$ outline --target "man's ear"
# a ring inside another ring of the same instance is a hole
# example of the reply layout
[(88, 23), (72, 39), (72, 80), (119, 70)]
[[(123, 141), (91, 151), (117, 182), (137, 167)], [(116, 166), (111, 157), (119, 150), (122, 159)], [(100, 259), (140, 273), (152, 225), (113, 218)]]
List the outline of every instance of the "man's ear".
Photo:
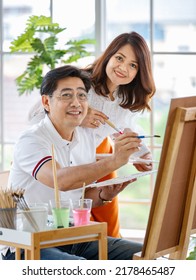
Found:
[(50, 112), (50, 107), (49, 98), (51, 98), (47, 95), (42, 95), (42, 104), (44, 108), (47, 112)]

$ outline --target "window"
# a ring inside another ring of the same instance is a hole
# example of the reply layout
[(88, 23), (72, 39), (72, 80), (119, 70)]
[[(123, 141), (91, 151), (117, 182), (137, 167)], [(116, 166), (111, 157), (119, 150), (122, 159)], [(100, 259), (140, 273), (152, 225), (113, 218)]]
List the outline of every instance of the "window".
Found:
[[(10, 168), (10, 164), (12, 160), (13, 146), (21, 131), (25, 129), (28, 124), (28, 113), (31, 107), (39, 98), (39, 92), (35, 92), (30, 95), (25, 95), (19, 96), (14, 79), (23, 73), (30, 58), (29, 54), (22, 53), (14, 54), (10, 54), (10, 42), (23, 32), (28, 18), (32, 15), (43, 15), (48, 16), (52, 15), (55, 22), (58, 22), (61, 27), (66, 27), (66, 29), (59, 38), (59, 44), (63, 47), (64, 43), (71, 39), (94, 38), (94, 21), (95, 23), (94, 1), (89, 0), (79, 1), (75, 0), (71, 1), (65, 1), (59, 0), (53, 1), (47, 0), (41, 1), (28, 0), (30, 1), (20, 0), (16, 0), (4, 1), (0, 0), (0, 7), (1, 19), (0, 38), (2, 38), (0, 46), (0, 86), (0, 124), (0, 170), (5, 170)], [(88, 64), (90, 59), (94, 59), (94, 56), (87, 59), (81, 59), (80, 64)], [(61, 8), (65, 6), (65, 2), (67, 2), (67, 10)], [(86, 12), (81, 13), (84, 6)], [(78, 27), (78, 17), (81, 22)], [(74, 8), (77, 4), (77, 9)], [(88, 18), (86, 15), (88, 12)]]

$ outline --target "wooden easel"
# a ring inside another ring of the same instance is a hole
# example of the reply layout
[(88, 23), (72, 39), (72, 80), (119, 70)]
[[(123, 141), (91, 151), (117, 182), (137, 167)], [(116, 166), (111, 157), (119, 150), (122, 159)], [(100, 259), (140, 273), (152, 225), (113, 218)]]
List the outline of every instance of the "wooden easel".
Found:
[(186, 98), (173, 99), (171, 103), (160, 161), (150, 212), (144, 243), (143, 250), (134, 256), (134, 259), (143, 259), (150, 260), (167, 255), (169, 255), (169, 259), (186, 259), (187, 250), (191, 233), (196, 233), (196, 97), (188, 97)]

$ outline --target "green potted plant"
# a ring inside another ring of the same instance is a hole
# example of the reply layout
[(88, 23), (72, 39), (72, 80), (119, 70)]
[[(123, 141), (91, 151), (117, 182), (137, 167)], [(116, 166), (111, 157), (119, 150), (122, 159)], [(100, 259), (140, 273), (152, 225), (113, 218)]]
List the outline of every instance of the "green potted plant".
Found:
[(194, 250), (190, 252), (189, 257), (188, 255), (187, 260), (196, 260), (196, 247), (194, 247)]
[(188, 257), (185, 259), (190, 260), (196, 260), (196, 237), (191, 236), (189, 246), (190, 250), (188, 251), (190, 251)]
[(86, 44), (94, 44), (95, 40), (91, 39), (75, 40), (71, 40), (65, 43), (65, 49), (57, 49), (56, 47), (58, 40), (57, 35), (65, 30), (67, 28), (61, 28), (58, 23), (53, 23), (51, 17), (42, 16), (42, 15), (40, 16), (30, 16), (26, 23), (26, 27), (23, 33), (11, 42), (10, 49), (11, 53), (22, 52), (30, 53), (34, 54), (28, 63), (25, 71), (18, 77), (16, 79), (17, 88), (20, 95), (25, 94), (23, 93), (29, 94), (35, 89), (39, 89), (42, 81), (44, 68), (47, 66), (49, 70), (55, 68), (59, 64), (63, 63), (64, 64), (75, 62), (80, 58), (92, 55), (91, 53), (86, 50)]

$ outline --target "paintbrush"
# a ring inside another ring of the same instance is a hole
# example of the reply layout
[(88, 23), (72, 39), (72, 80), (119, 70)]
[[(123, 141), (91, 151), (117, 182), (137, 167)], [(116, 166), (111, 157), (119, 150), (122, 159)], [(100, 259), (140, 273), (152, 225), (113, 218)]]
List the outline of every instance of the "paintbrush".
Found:
[[(123, 131), (116, 127), (110, 120), (106, 119), (105, 118), (105, 122), (111, 127), (118, 132), (118, 133), (123, 134)], [(134, 138), (140, 138), (138, 139), (149, 138), (155, 137), (159, 138), (161, 136), (157, 135), (140, 135), (136, 136), (131, 136)], [(93, 109), (90, 105), (89, 108)]]
[(121, 134), (123, 134), (123, 132), (115, 126), (112, 122), (107, 119), (108, 120), (105, 120), (106, 123), (115, 130)]

